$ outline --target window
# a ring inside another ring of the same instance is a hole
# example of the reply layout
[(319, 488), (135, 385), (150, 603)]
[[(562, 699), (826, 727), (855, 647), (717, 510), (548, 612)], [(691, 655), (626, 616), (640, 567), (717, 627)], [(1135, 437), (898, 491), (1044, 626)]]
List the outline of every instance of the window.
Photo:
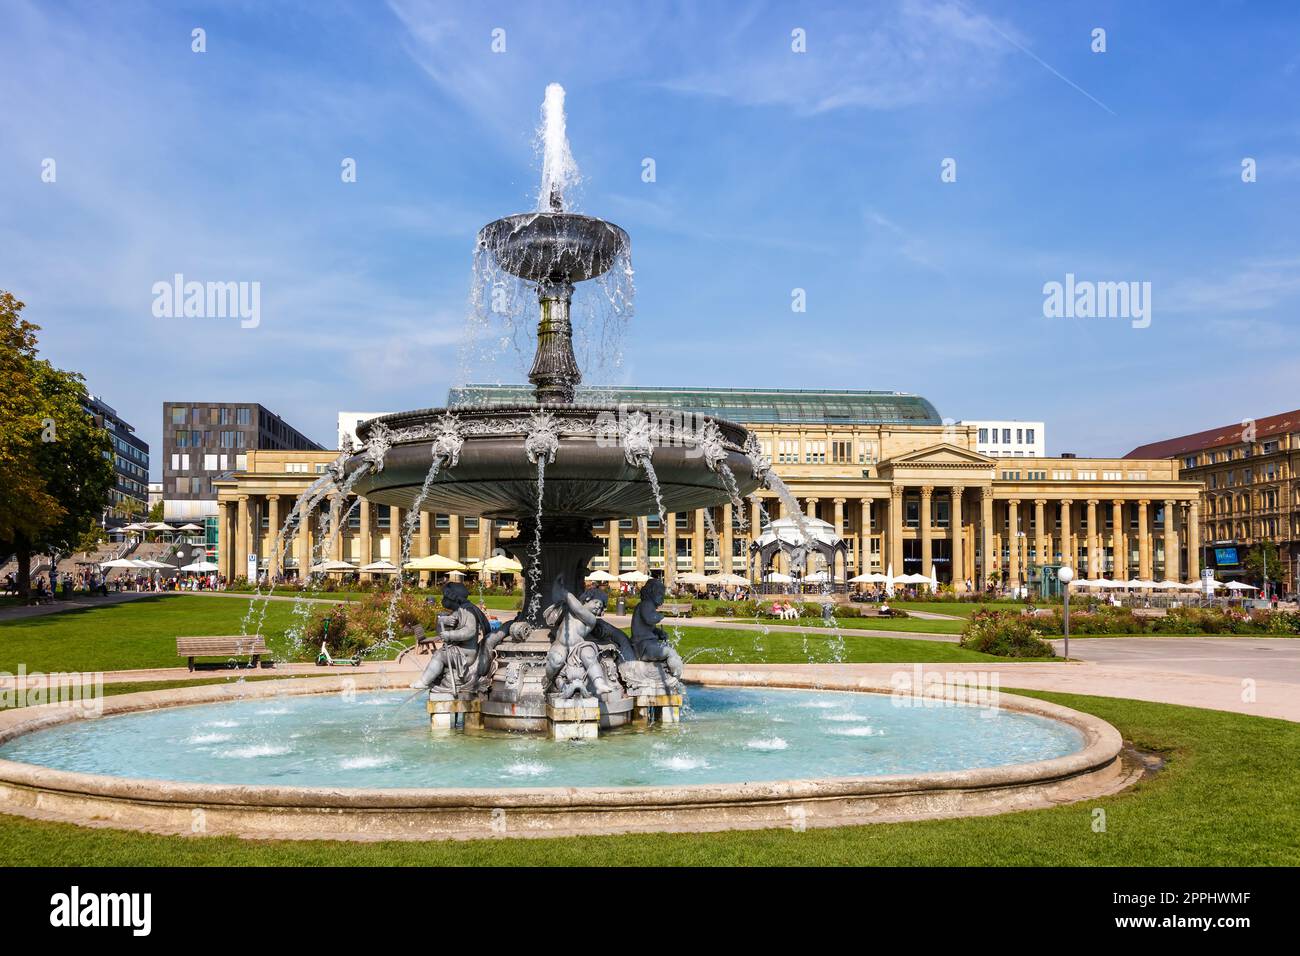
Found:
[(778, 463), (798, 463), (799, 459), (799, 444), (797, 440), (787, 439), (782, 439), (779, 443)]
[(230, 409), (226, 407), (222, 407), (219, 411), (219, 424), (223, 425), (227, 425), (231, 423)]
[(825, 441), (810, 441), (805, 444), (805, 463), (812, 464), (826, 464), (826, 445)]
[(1023, 429), (1016, 429), (1016, 444), (1024, 444), (1024, 438)]
[(908, 527), (918, 527), (920, 510), (919, 500), (915, 498), (909, 498), (905, 500), (905, 522)]
[(991, 430), (991, 444), (998, 444), (999, 438), (999, 430), (995, 428)]
[(1002, 444), (1011, 444), (1011, 428), (1003, 428), (1002, 431)]
[(850, 463), (852, 460), (852, 442), (848, 441), (841, 441), (837, 440), (832, 443), (832, 462), (838, 464)]
[(1027, 479), (1031, 481), (1037, 481), (1046, 480), (1048, 474), (1044, 471), (1029, 471), (1027, 474)]
[(238, 454), (235, 459), (235, 469), (239, 471), (247, 471), (247, 456), (244, 454)]
[(174, 442), (177, 447), (188, 447), (189, 433), (188, 431), (179, 430), (174, 433)]
[(1109, 481), (1117, 481), (1122, 480), (1123, 476), (1122, 472), (1118, 471), (1104, 471), (1102, 474), (1102, 480)]
[(235, 447), (235, 432), (231, 431), (221, 431), (219, 437), (219, 447), (224, 448), (231, 448)]
[(1035, 429), (1031, 428), (1026, 430), (1026, 443), (1031, 445), (1035, 443)]
[(1052, 472), (1052, 480), (1070, 480), (1072, 477), (1072, 473), (1067, 470), (1056, 470)]
[(979, 428), (978, 433), (978, 438), (977, 440), (979, 444), (988, 444), (988, 428)]
[(1183, 466), (1186, 468), (1196, 468), (1196, 455), (1192, 455), (1190, 456), (1186, 456), (1183, 460)]
[(1146, 471), (1132, 471), (1129, 475), (1130, 480), (1139, 481), (1145, 481), (1147, 477)]
[(251, 409), (246, 407), (242, 407), (237, 409), (236, 423), (240, 425), (251, 425)]
[(171, 421), (173, 425), (179, 425), (186, 424), (188, 413), (188, 407), (173, 406), (172, 410)]
[(861, 464), (873, 464), (876, 460), (876, 448), (874, 443), (859, 442), (858, 462)]

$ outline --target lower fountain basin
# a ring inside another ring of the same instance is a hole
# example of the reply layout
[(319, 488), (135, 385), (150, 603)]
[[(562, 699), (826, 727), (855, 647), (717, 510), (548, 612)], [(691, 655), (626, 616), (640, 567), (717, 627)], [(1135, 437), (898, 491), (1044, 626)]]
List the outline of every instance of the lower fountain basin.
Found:
[(829, 826), (1036, 809), (1117, 792), (1141, 776), (1121, 758), (1122, 740), (1114, 727), (1092, 716), (1034, 699), (1001, 694), (996, 712), (955, 708), (892, 708), (887, 683), (866, 687), (858, 677), (819, 677), (819, 683), (848, 693), (777, 691), (808, 680), (796, 671), (709, 670), (696, 675), (727, 691), (694, 689), (682, 724), (616, 731), (594, 743), (555, 742), (513, 735), (431, 735), (421, 707), (411, 704), (409, 726), (393, 692), (400, 678), (381, 674), (203, 686), (121, 695), (103, 700), (104, 717), (90, 721), (68, 706), (52, 704), (0, 712), (0, 810), (48, 819), (171, 833), (307, 839), (425, 839)]
[[(620, 422), (638, 411), (652, 420), (659, 436), (650, 456), (666, 512), (679, 512), (722, 504), (731, 500), (723, 468), (711, 469), (695, 436), (697, 426), (679, 412), (598, 405), (547, 406), (527, 405), (429, 409), (386, 416), (366, 422), (358, 432), (363, 440), (371, 438), (380, 422), (393, 436), (381, 472), (364, 474), (353, 489), (371, 501), (411, 509), (432, 464), (436, 428), (448, 413), (454, 415), (463, 441), (456, 464), (443, 467), (420, 506), (423, 511), (495, 518), (530, 516), (537, 513), (538, 469), (525, 450), (525, 440), (540, 414), (548, 415), (559, 443), (553, 461), (546, 463), (542, 508), (543, 518), (563, 517), (590, 520), (653, 514), (658, 506), (645, 468), (628, 461), (619, 432)], [(742, 452), (748, 432), (736, 424), (711, 418), (718, 429), (726, 466), (734, 480), (738, 498), (759, 487), (749, 458)], [(360, 454), (348, 462), (350, 472), (365, 463)]]

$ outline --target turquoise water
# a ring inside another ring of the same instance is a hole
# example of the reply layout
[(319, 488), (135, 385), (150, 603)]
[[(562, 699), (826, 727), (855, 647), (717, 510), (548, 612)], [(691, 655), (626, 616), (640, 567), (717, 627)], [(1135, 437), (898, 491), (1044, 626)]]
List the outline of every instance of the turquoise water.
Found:
[(352, 700), (329, 694), (223, 702), (81, 721), (24, 736), (0, 747), (0, 757), (60, 769), (120, 776), (212, 783), (348, 787), (490, 787), (613, 786), (709, 783), (928, 772), (1014, 764), (1063, 756), (1083, 748), (1082, 734), (1066, 724), (1037, 716), (965, 707), (937, 708), (899, 707), (885, 695), (789, 690), (691, 688), (682, 723), (640, 730), (620, 729), (591, 742), (556, 742), (535, 736), (430, 734), (421, 700), (400, 706), (406, 694), (383, 692), (357, 694)]

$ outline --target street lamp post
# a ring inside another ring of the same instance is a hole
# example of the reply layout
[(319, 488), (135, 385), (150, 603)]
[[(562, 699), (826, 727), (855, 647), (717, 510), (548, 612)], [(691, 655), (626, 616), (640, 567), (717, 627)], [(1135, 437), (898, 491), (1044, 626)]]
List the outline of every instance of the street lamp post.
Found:
[(1063, 586), (1063, 625), (1064, 647), (1064, 657), (1068, 661), (1069, 653), (1068, 643), (1069, 639), (1069, 587), (1074, 575), (1071, 567), (1063, 566), (1058, 569), (1057, 575)]

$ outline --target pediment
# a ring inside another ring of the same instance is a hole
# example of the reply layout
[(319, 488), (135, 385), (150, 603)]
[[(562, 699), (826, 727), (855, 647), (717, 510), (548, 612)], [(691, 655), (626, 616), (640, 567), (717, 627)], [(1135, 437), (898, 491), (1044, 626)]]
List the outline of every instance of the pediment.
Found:
[(939, 443), (907, 452), (881, 462), (879, 468), (894, 467), (910, 468), (945, 467), (967, 467), (992, 468), (999, 460), (949, 443)]

